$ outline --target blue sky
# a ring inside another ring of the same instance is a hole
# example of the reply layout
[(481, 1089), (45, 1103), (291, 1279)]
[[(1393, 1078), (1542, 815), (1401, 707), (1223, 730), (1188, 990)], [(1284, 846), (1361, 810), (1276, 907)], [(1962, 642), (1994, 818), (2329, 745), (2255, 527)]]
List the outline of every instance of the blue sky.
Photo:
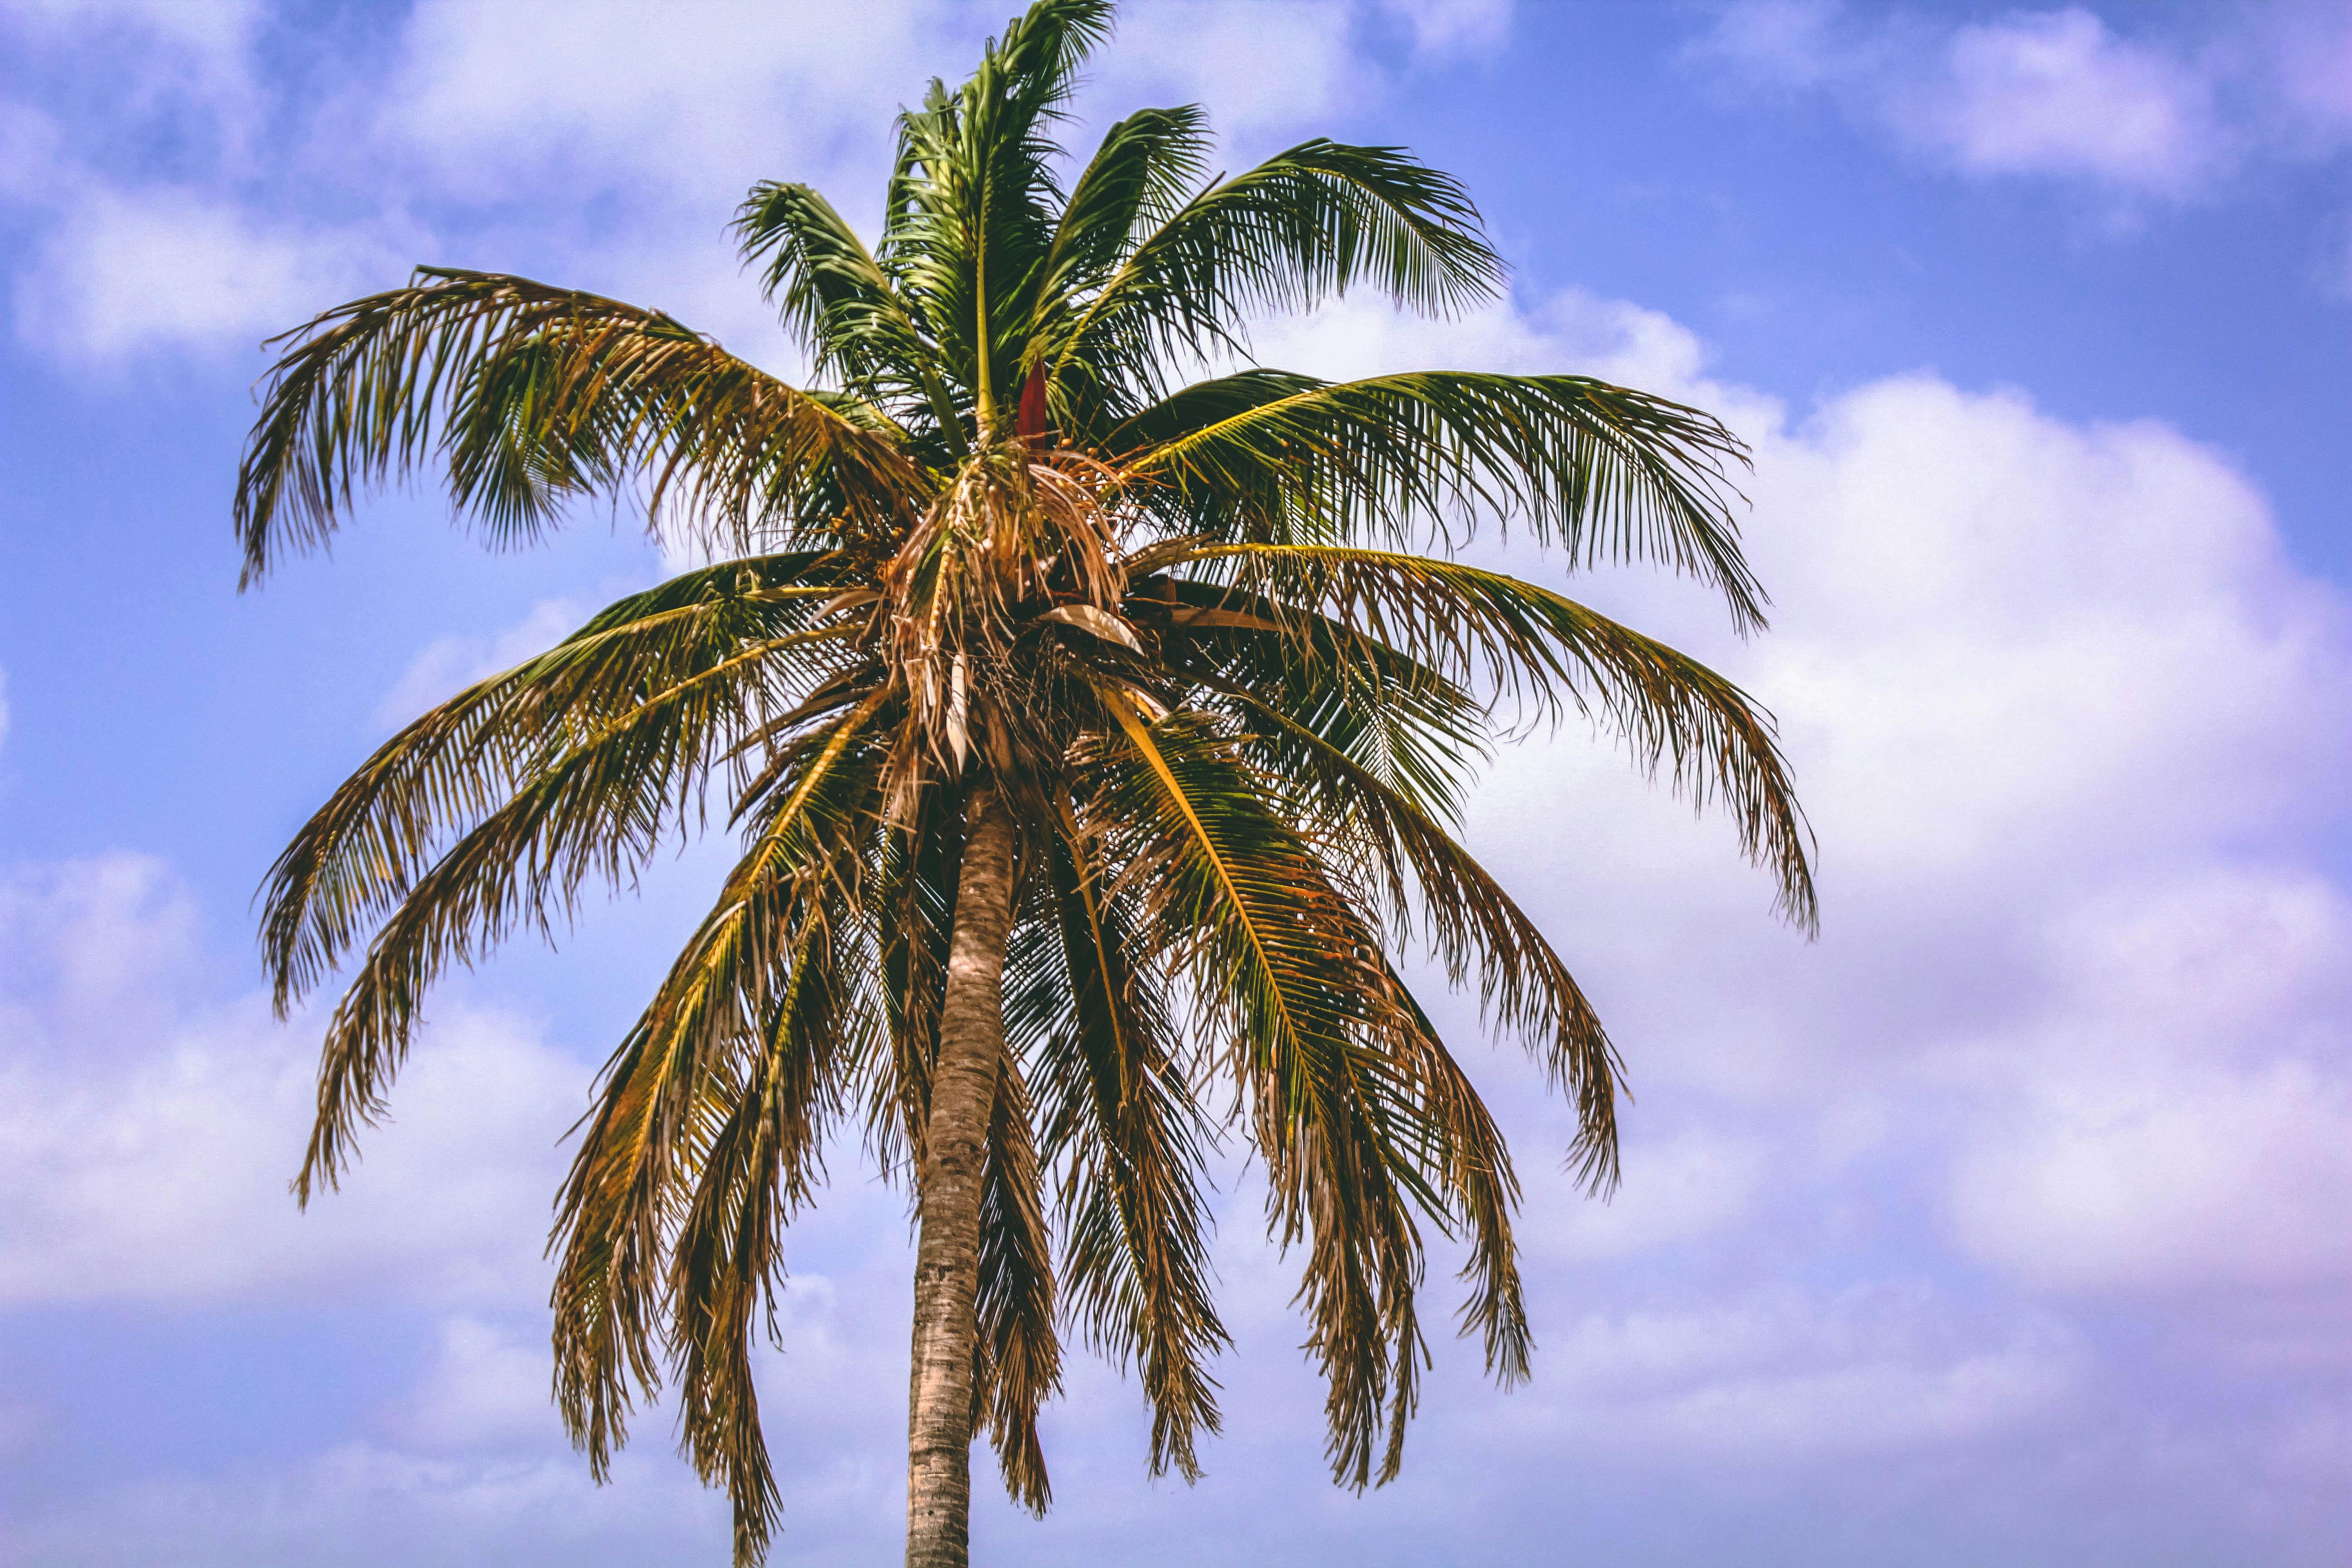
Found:
[[(2337, 1564), (2352, 1554), (2352, 843), (2343, 788), (2352, 734), (2352, 6), (2337, 3), (2072, 6), (1137, 1), (1082, 101), (1092, 126), (1141, 102), (1204, 101), (1235, 166), (1312, 133), (1408, 145), (1465, 180), (1517, 272), (1507, 304), (1449, 324), (1351, 302), (1258, 333), (1265, 360), (1328, 374), (1444, 364), (1600, 374), (1716, 409), (1756, 448), (1747, 525), (1776, 626), (1745, 646), (1672, 580), (1604, 574), (1572, 591), (1717, 660), (1778, 711), (1821, 842), (1825, 931), (1811, 946), (1780, 926), (1724, 827), (1646, 792), (1606, 743), (1574, 731), (1506, 754), (1473, 809), (1473, 840), (1551, 930), (1625, 1045), (1634, 1086), (1624, 1191), (1606, 1207), (1577, 1198), (1555, 1163), (1569, 1123), (1519, 1062), (1472, 1051), (1526, 1171), (1538, 1375), (1504, 1395), (1444, 1341), (1402, 1482), (1363, 1500), (1330, 1489), (1286, 1266), (1263, 1242), (1250, 1172), (1227, 1166), (1218, 1262), (1239, 1346), (1223, 1368), (1231, 1422), (1198, 1489), (1145, 1480), (1140, 1396), (1109, 1369), (1084, 1367), (1047, 1422), (1058, 1507), (1041, 1525), (991, 1501), (977, 1524), (983, 1562)], [(520, 948), (452, 984), (355, 1181), (301, 1217), (283, 1192), (305, 1131), (313, 1024), (268, 1022), (247, 900), (278, 844), (375, 741), (422, 706), (665, 570), (630, 519), (593, 515), (541, 552), (488, 555), (425, 493), (385, 497), (336, 547), (240, 598), (226, 510), (264, 336), (431, 261), (519, 271), (657, 304), (786, 374), (797, 367), (720, 233), (753, 178), (811, 178), (870, 225), (891, 111), (933, 74), (960, 75), (1006, 4), (304, 4), (14, 0), (0, 27), (0, 1560), (28, 1564), (722, 1561), (724, 1510), (674, 1458), (656, 1410), (609, 1489), (592, 1488), (546, 1405), (543, 1237), (566, 1125), (711, 869), (691, 851), (548, 954)], [(828, 1203), (799, 1234), (765, 1400), (787, 1495), (779, 1564), (890, 1560), (900, 1522), (908, 1253), (904, 1206), (843, 1151)]]

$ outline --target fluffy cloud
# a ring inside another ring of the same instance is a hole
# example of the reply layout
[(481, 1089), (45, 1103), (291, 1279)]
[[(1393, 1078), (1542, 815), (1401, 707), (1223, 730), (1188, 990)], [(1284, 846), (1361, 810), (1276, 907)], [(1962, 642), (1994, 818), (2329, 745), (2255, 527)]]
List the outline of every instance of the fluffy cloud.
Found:
[(278, 1027), (251, 999), (223, 1005), (202, 1001), (198, 913), (161, 865), (119, 854), (14, 876), (0, 889), (0, 1179), (16, 1196), (0, 1220), (0, 1303), (173, 1300), (209, 1302), (377, 1299), (509, 1303), (543, 1279), (538, 1241), (561, 1162), (556, 1142), (583, 1103), (583, 1069), (509, 1016), (445, 1004), (399, 1092), (397, 1125), (377, 1130), (342, 1192), (299, 1214), (287, 1192), (312, 1111), (315, 1027)]
[(2342, 144), (2352, 125), (2336, 68), (2352, 49), (2352, 24), (2325, 5), (2273, 5), (2235, 19), (2246, 25), (2199, 46), (2129, 36), (2084, 5), (2014, 13), (1941, 28), (1903, 13), (1863, 22), (1832, 0), (1746, 0), (1727, 7), (1699, 51), (1752, 81), (1786, 90), (1828, 90), (1923, 154), (1969, 175), (2042, 175), (2087, 181), (2125, 195), (2179, 197), (2202, 189), (2250, 155), (2318, 156)]
[(211, 349), (232, 343), (251, 344), (398, 270), (382, 243), (361, 233), (268, 221), (235, 204), (177, 187), (116, 188), (93, 180), (62, 202), (36, 257), (16, 280), (14, 303), (20, 333), (39, 346), (63, 355), (110, 361), (158, 347)]
[[(1777, 601), (1775, 632), (1743, 645), (1688, 585), (1635, 572), (1578, 580), (1579, 594), (1711, 658), (1774, 705), (1822, 840), (1826, 933), (1811, 948), (1768, 920), (1769, 891), (1713, 821), (1697, 825), (1580, 733), (1509, 751), (1474, 807), (1473, 839), (1559, 938), (1615, 1025), (1635, 1072), (1628, 1189), (1612, 1208), (1579, 1202), (1552, 1162), (1567, 1121), (1520, 1066), (1479, 1060), (1530, 1183), (1524, 1229), (1539, 1350), (1535, 1384), (1506, 1398), (1480, 1384), (1468, 1349), (1443, 1345), (1412, 1470), (1383, 1497), (1313, 1502), (1250, 1546), (1267, 1560), (1322, 1560), (1335, 1540), (1425, 1560), (1450, 1531), (1548, 1528), (1528, 1489), (1528, 1455), (1573, 1458), (1604, 1537), (1611, 1509), (1700, 1465), (1732, 1479), (1679, 1525), (1698, 1555), (1750, 1537), (1749, 1492), (1802, 1490), (1851, 1521), (1840, 1561), (1880, 1561), (1930, 1521), (1962, 1542), (2006, 1538), (1990, 1502), (1913, 1484), (1959, 1461), (2000, 1470), (2020, 1518), (2095, 1519), (2158, 1475), (2199, 1475), (2163, 1514), (2182, 1539), (2296, 1563), (2342, 1522), (2318, 1504), (2273, 1507), (2271, 1488), (2322, 1474), (2343, 1363), (2323, 1326), (2343, 1279), (2330, 1229), (2351, 1196), (2345, 895), (2309, 850), (2340, 824), (2352, 641), (2341, 600), (2286, 563), (2263, 500), (2221, 457), (2160, 425), (2073, 425), (2020, 397), (1901, 375), (1836, 395), (1806, 416), (1709, 376), (1700, 344), (1670, 320), (1627, 305), (1570, 296), (1436, 328), (1357, 303), (1260, 334), (1268, 359), (1340, 374), (1420, 363), (1585, 369), (1722, 409), (1756, 447), (1748, 538)], [(49, 1510), (18, 1533), (45, 1563), (190, 1518), (191, 1561), (293, 1561), (341, 1521), (367, 1520), (388, 1561), (470, 1531), (530, 1562), (623, 1517), (646, 1542), (704, 1540), (712, 1516), (673, 1465), (641, 1456), (620, 1494), (589, 1495), (544, 1408), (536, 1242), (583, 1068), (497, 1014), (451, 1005), (350, 1193), (296, 1220), (280, 1189), (307, 1111), (308, 1052), (252, 1012), (202, 1000), (194, 914), (153, 864), (118, 858), (16, 879), (5, 908), (11, 1085), (0, 1172), (24, 1200), (5, 1221), (0, 1287), (14, 1300), (341, 1300), (373, 1290), (434, 1316), (439, 1347), (375, 1426), (286, 1469), (180, 1478)], [(989, 1504), (982, 1535), (1047, 1563), (1150, 1539), (1185, 1543), (1316, 1488), (1318, 1394), (1295, 1352), (1294, 1270), (1262, 1242), (1248, 1172), (1230, 1172), (1217, 1258), (1239, 1350), (1225, 1369), (1233, 1429), (1200, 1492), (1139, 1489), (1134, 1390), (1084, 1366), (1048, 1434), (1065, 1504), (1043, 1534)], [(907, 1269), (903, 1208), (843, 1161), (825, 1206), (793, 1237), (796, 1275), (765, 1387), (793, 1523), (781, 1562), (887, 1550)], [(2136, 1341), (2103, 1327), (2114, 1311), (2161, 1325), (2192, 1366), (2232, 1378), (2226, 1410), (2191, 1376), (2151, 1389)], [(495, 648), (450, 646), (425, 661), (437, 682)], [(1543, 576), (1559, 563), (1487, 544), (1496, 559)]]
[(2345, 958), (2352, 947), (2352, 908), (2339, 890), (2298, 869), (2236, 868), (2078, 910), (2045, 940), (2059, 997), (2024, 1043), (2047, 1067), (2021, 1085), (2024, 1093), (1973, 1127), (1955, 1176), (1954, 1218), (1964, 1244), (2046, 1289), (2064, 1293), (2234, 1296), (2266, 1291), (2289, 1303), (2303, 1291), (2339, 1289), (2352, 1273), (2340, 1218), (2352, 1204), (2352, 1086), (2342, 1068), (2352, 995)]
[[(561, 259), (566, 280), (661, 303), (763, 363), (793, 363), (771, 315), (741, 277), (724, 222), (752, 181), (772, 176), (812, 180), (868, 229), (877, 221), (891, 129), (883, 106), (908, 100), (930, 76), (958, 77), (998, 12), (918, 0), (857, 6), (703, 0), (654, 11), (618, 3), (573, 7), (557, 29), (533, 4), (423, 1), (360, 62), (337, 62), (276, 96), (256, 86), (255, 51), (280, 17), (274, 7), (56, 0), (5, 22), (52, 61), (101, 53), (130, 85), (101, 122), (72, 118), (76, 106), (0, 99), (0, 195), (31, 210), (39, 241), (13, 282), (19, 334), (58, 355), (108, 361), (153, 348), (240, 346), (356, 292), (397, 282), (416, 259), (528, 269)], [(1509, 26), (1508, 0), (1303, 0), (1279, 6), (1213, 0), (1137, 0), (1120, 14), (1121, 38), (1091, 75), (1083, 103), (1124, 112), (1137, 97), (1201, 99), (1245, 150), (1345, 116), (1415, 63), (1494, 48)], [(179, 146), (172, 182), (156, 184), (126, 133), (133, 127)]]
[(1921, 108), (1910, 133), (1969, 173), (2089, 175), (2131, 187), (2169, 192), (2202, 176), (2220, 153), (2206, 82), (2160, 54), (2119, 39), (2089, 12), (2073, 9), (1963, 27), (1948, 43), (1948, 89)]

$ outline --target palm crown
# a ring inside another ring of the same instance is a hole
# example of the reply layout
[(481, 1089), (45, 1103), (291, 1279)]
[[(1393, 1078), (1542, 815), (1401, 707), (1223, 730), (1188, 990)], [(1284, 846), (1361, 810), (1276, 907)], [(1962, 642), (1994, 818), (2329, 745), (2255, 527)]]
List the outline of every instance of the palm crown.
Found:
[(910, 1561), (962, 1561), (964, 1445), (985, 1426), (1016, 1499), (1047, 1501), (1034, 1416), (1057, 1383), (1062, 1324), (1139, 1373), (1153, 1411), (1152, 1465), (1194, 1474), (1197, 1436), (1220, 1422), (1208, 1361), (1226, 1340), (1207, 1287), (1204, 1154), (1234, 1125), (1265, 1160), (1273, 1231), (1303, 1247), (1310, 1352), (1327, 1375), (1333, 1471), (1355, 1487), (1393, 1475), (1416, 1389), (1424, 1224), (1466, 1245), (1465, 1326), (1504, 1382), (1524, 1375), (1529, 1346), (1510, 1226), (1518, 1187), (1493, 1121), (1390, 956), (1415, 936), (1536, 1051), (1579, 1109), (1581, 1175), (1614, 1180), (1616, 1063), (1611, 1042), (1554, 949), (1453, 832), (1502, 705), (1601, 717), (1689, 795), (1724, 803), (1795, 920), (1813, 914), (1803, 830), (1767, 719), (1723, 678), (1542, 586), (1412, 551), (1504, 519), (1578, 564), (1648, 557), (1710, 582), (1743, 630), (1762, 623), (1720, 483), (1738, 442), (1697, 411), (1583, 377), (1414, 373), (1337, 384), (1261, 367), (1180, 383), (1246, 356), (1245, 320), (1365, 287), (1440, 314), (1494, 295), (1502, 271), (1461, 188), (1398, 151), (1309, 141), (1236, 177), (1205, 181), (1208, 133), (1197, 109), (1146, 110), (1118, 122), (1065, 189), (1053, 141), (1078, 62), (1108, 32), (1108, 0), (1042, 0), (989, 47), (972, 79), (902, 114), (882, 235), (871, 250), (809, 186), (759, 185), (736, 219), (744, 251), (831, 391), (789, 386), (660, 313), (509, 276), (435, 269), (291, 333), (247, 452), (236, 507), (249, 582), (289, 548), (324, 542), (359, 491), (428, 462), (495, 538), (534, 536), (578, 497), (638, 489), (649, 514), (733, 557), (616, 603), (552, 649), (440, 705), (388, 742), (296, 837), (268, 879), (264, 934), (282, 1012), (367, 942), (328, 1029), (302, 1194), (334, 1182), (409, 1046), (428, 984), (520, 928), (551, 929), (592, 882), (623, 885), (719, 790), (745, 852), (601, 1079), (560, 1205), (554, 1339), (561, 1407), (601, 1475), (635, 1396), (674, 1379), (688, 1453), (734, 1496), (739, 1558), (762, 1552), (776, 1506), (751, 1384), (751, 1335), (782, 1280), (781, 1228), (819, 1184), (827, 1140), (853, 1131), (911, 1186), (919, 1219)]

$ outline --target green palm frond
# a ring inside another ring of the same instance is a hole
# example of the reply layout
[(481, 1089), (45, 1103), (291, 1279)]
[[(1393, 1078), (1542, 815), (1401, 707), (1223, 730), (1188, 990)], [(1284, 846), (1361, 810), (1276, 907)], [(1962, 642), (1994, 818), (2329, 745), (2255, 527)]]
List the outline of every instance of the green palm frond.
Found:
[[(879, 702), (870, 700), (835, 722), (825, 744), (809, 758), (607, 1069), (561, 1200), (556, 1235), (560, 1261), (554, 1296), (558, 1399), (568, 1426), (600, 1477), (625, 1435), (631, 1382), (646, 1390), (660, 1385), (651, 1347), (667, 1342), (664, 1244), (709, 1140), (712, 1079), (758, 1048), (771, 1000), (791, 994), (791, 956), (815, 907), (856, 879), (875, 806), (877, 748), (864, 742)], [(739, 1510), (763, 1507), (743, 1491), (757, 1472), (730, 1464)]]
[(1719, 799), (1733, 818), (1744, 852), (1777, 877), (1780, 911), (1810, 931), (1818, 918), (1808, 850), (1810, 839), (1770, 720), (1738, 687), (1685, 656), (1545, 588), (1458, 563), (1390, 552), (1323, 546), (1223, 544), (1195, 547), (1171, 563), (1221, 567), (1239, 585), (1274, 602), (1315, 607), (1457, 680), (1480, 680), (1553, 718), (1568, 710), (1605, 719), (1623, 737), (1643, 766), (1665, 770), (1675, 788), (1701, 807)]
[(1196, 106), (1141, 110), (1114, 124), (1076, 181), (1060, 215), (1038, 289), (1036, 318), (1028, 335), (1027, 351), (1033, 366), (1047, 359), (1055, 324), (1068, 320), (1117, 269), (1145, 226), (1166, 222), (1181, 205), (1206, 170), (1212, 142), (1205, 114)]
[(650, 514), (669, 498), (715, 536), (742, 542), (752, 519), (812, 521), (874, 508), (916, 481), (893, 434), (772, 378), (661, 313), (519, 278), (452, 269), (419, 269), (419, 282), (332, 310), (286, 339), (241, 465), (235, 511), (248, 584), (266, 574), (278, 550), (325, 545), (357, 496), (440, 458), (454, 505), (480, 518), (494, 540), (530, 539), (555, 519), (564, 502), (645, 477)]
[(1350, 146), (1319, 139), (1296, 146), (1199, 194), (1139, 242), (1091, 300), (1045, 347), (1043, 357), (1055, 381), (1074, 365), (1153, 395), (1165, 387), (1169, 366), (1215, 351), (1244, 352), (1244, 323), (1255, 312), (1307, 310), (1359, 284), (1379, 289), (1403, 308), (1449, 314), (1499, 292), (1503, 266), (1483, 237), (1475, 210), (1457, 183), (1394, 148)]
[(1108, 35), (1112, 7), (1108, 0), (1041, 0), (986, 48), (975, 75), (954, 94), (934, 82), (922, 108), (900, 115), (898, 169), (891, 184), (879, 263), (927, 328), (945, 365), (970, 392), (982, 430), (992, 428), (1013, 380), (1015, 331), (1039, 282), (1060, 193), (1051, 167), (1058, 148), (1045, 135), (1068, 98), (1079, 62)]
[(1161, 633), (1162, 657), (1171, 669), (1213, 691), (1238, 690), (1337, 745), (1368, 773), (1441, 819), (1456, 821), (1476, 768), (1489, 759), (1489, 707), (1462, 683), (1362, 631), (1294, 602), (1276, 602), (1228, 584), (1160, 578), (1130, 602), (1141, 621)]
[(1207, 1361), (1230, 1342), (1210, 1295), (1205, 1156), (1213, 1135), (1179, 1060), (1178, 1033), (1160, 976), (1136, 961), (1148, 920), (1089, 858), (1073, 818), (1051, 846), (1041, 899), (1049, 908), (1017, 937), (1006, 999), (1008, 1033), (1034, 1062), (1044, 1157), (1060, 1168), (1061, 1277), (1093, 1347), (1139, 1370), (1154, 1415), (1150, 1465), (1156, 1475), (1172, 1466), (1189, 1480), (1199, 1475), (1197, 1438), (1222, 1426)]
[(1763, 594), (1743, 559), (1723, 493), (1727, 465), (1745, 463), (1745, 447), (1713, 417), (1665, 400), (1581, 377), (1444, 372), (1384, 376), (1333, 384), (1263, 369), (1188, 387), (1137, 416), (1108, 439), (1135, 451), (1129, 469), (1202, 505), (1203, 521), (1276, 521), (1290, 531), (1277, 542), (1407, 544), (1416, 534), (1465, 535), (1481, 517), (1522, 527), (1538, 544), (1558, 544), (1575, 566), (1648, 560), (1701, 578), (1722, 593), (1742, 631), (1762, 627)]

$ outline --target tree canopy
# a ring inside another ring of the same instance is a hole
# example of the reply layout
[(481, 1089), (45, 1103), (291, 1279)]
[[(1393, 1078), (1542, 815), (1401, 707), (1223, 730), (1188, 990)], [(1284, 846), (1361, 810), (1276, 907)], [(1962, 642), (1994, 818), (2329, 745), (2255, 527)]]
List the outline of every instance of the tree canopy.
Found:
[[(1264, 1161), (1274, 1238), (1301, 1250), (1308, 1352), (1327, 1377), (1332, 1473), (1356, 1488), (1395, 1475), (1423, 1355), (1424, 1229), (1465, 1247), (1462, 1326), (1505, 1384), (1527, 1375), (1529, 1344), (1511, 1221), (1520, 1188), (1489, 1110), (1397, 966), (1419, 945), (1534, 1053), (1580, 1116), (1573, 1167), (1595, 1187), (1616, 1180), (1617, 1051), (1564, 961), (1458, 834), (1474, 772), (1515, 724), (1589, 716), (1686, 797), (1724, 809), (1801, 925), (1815, 918), (1805, 831), (1769, 717), (1729, 680), (1550, 588), (1448, 557), (1476, 529), (1508, 526), (1572, 570), (1645, 560), (1706, 583), (1744, 633), (1765, 618), (1727, 502), (1739, 442), (1705, 413), (1587, 377), (1423, 371), (1332, 383), (1255, 363), (1250, 321), (1362, 290), (1443, 317), (1496, 297), (1505, 274), (1462, 187), (1398, 149), (1314, 141), (1218, 178), (1199, 109), (1143, 110), (1114, 124), (1082, 165), (1058, 145), (1077, 68), (1110, 30), (1108, 0), (1041, 0), (989, 45), (972, 79), (901, 113), (881, 233), (871, 247), (810, 186), (763, 183), (735, 216), (743, 255), (808, 357), (814, 385), (788, 384), (661, 312), (509, 276), (442, 268), (329, 311), (286, 338), (246, 453), (235, 510), (248, 583), (331, 536), (364, 493), (428, 469), (492, 542), (535, 541), (587, 498), (625, 498), (720, 558), (614, 604), (550, 650), (448, 700), (387, 741), (293, 838), (266, 881), (263, 932), (280, 1012), (349, 967), (327, 1030), (302, 1197), (334, 1184), (415, 1039), (429, 986), (518, 932), (553, 933), (594, 889), (627, 889), (660, 847), (721, 818), (741, 856), (599, 1079), (559, 1207), (554, 1341), (559, 1403), (601, 1477), (639, 1400), (673, 1386), (688, 1454), (734, 1498), (739, 1560), (761, 1556), (777, 1517), (752, 1373), (756, 1336), (784, 1284), (782, 1234), (848, 1142), (909, 1185), (929, 1248), (969, 1185), (970, 1237), (936, 1254), (952, 1289), (916, 1309), (970, 1368), (941, 1432), (987, 1430), (1013, 1497), (1042, 1511), (1050, 1496), (1035, 1414), (1058, 1385), (1065, 1332), (1137, 1371), (1152, 1411), (1151, 1466), (1192, 1476), (1220, 1416), (1211, 1362), (1229, 1339), (1209, 1289), (1207, 1159), (1231, 1129)], [(986, 901), (1002, 903), (994, 993), (957, 991), (958, 934), (989, 939)], [(970, 1125), (971, 1182), (940, 1140)], [(949, 1067), (982, 1087), (946, 1105)]]

